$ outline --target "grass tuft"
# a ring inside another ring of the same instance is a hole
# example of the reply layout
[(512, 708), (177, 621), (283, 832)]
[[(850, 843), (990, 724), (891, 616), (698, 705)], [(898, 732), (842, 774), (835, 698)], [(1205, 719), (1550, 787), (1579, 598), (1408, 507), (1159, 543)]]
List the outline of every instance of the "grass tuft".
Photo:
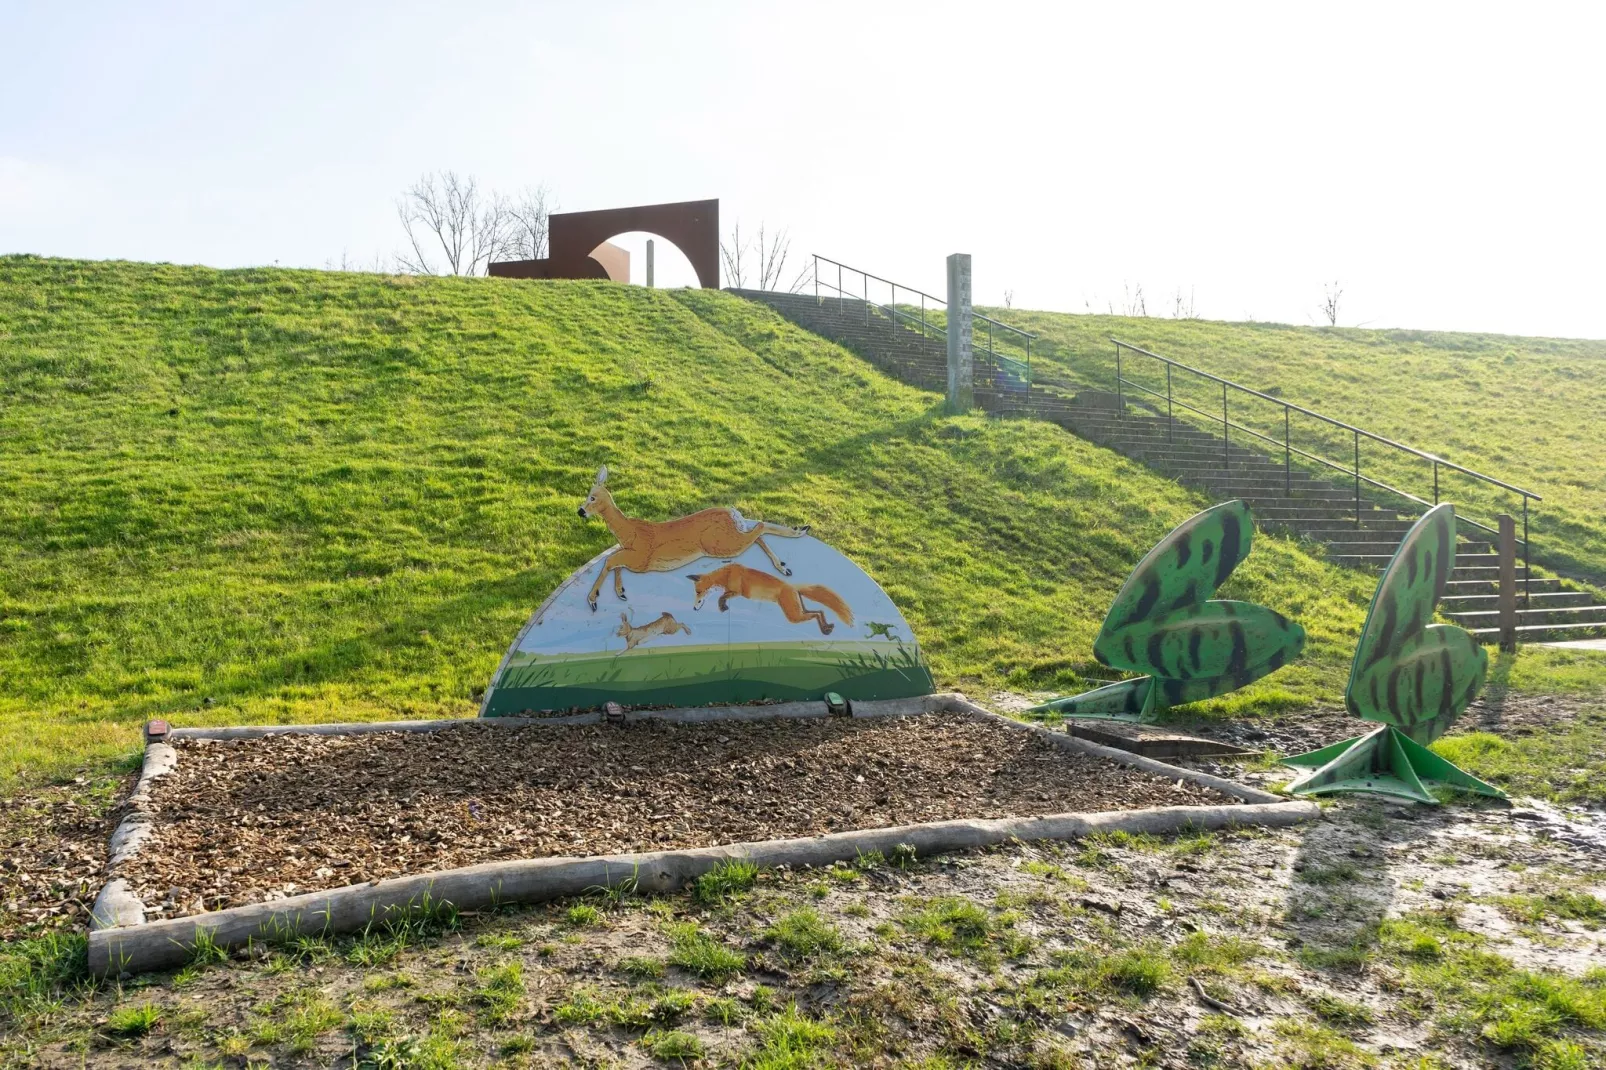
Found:
[(703, 979), (721, 982), (742, 971), (746, 965), (746, 956), (728, 947), (699, 929), (695, 923), (687, 922), (670, 926), (671, 950), (668, 959), (669, 963), (686, 970)]
[(703, 905), (715, 905), (734, 901), (740, 894), (750, 889), (757, 880), (759, 869), (754, 863), (741, 859), (727, 859), (698, 877), (693, 885), (693, 898)]

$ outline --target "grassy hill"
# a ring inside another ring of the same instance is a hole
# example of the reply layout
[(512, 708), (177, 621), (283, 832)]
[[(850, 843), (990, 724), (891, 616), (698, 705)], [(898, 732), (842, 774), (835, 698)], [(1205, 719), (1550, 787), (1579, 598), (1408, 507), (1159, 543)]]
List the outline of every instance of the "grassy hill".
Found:
[[(182, 724), (464, 715), (528, 613), (567, 574), (612, 541), (605, 528), (574, 513), (599, 463), (608, 463), (619, 504), (634, 516), (667, 517), (719, 502), (752, 516), (807, 523), (880, 580), (914, 625), (942, 686), (1079, 689), (1091, 669), (1090, 640), (1125, 573), (1162, 533), (1207, 502), (1137, 466), (1044, 424), (943, 416), (939, 397), (885, 379), (856, 358), (739, 299), (719, 293), (653, 291), (604, 283), (415, 278), (280, 270), (238, 270), (0, 258), (0, 779), (7, 783), (133, 752), (139, 723), (158, 714)], [(1313, 637), (1306, 658), (1230, 702), (1254, 710), (1338, 694), (1372, 581), (1318, 562), (1287, 541), (1266, 537), (1227, 590), (1300, 618)], [(1533, 664), (1566, 668), (1550, 654)]]
[[(1598, 414), (1606, 408), (1606, 342), (1398, 330), (1338, 329), (994, 310), (1009, 322), (1041, 334), (1045, 364), (1076, 383), (1114, 388), (1114, 337), (1430, 452), (1544, 496), (1533, 516), (1533, 548), (1539, 560), (1598, 582), (1606, 579), (1606, 437), (1599, 433)], [(1362, 442), (1362, 471), (1425, 498), (1432, 497), (1432, 465)], [(1446, 473), (1441, 484), (1445, 500), (1464, 502), (1480, 515), (1521, 508), (1515, 497)], [(1317, 434), (1317, 424), (1295, 418), (1294, 443), (1348, 465), (1353, 447), (1349, 437)], [(1280, 439), (1283, 425), (1279, 406), (1232, 397), (1231, 418)], [(1178, 374), (1173, 381), (1178, 395), (1211, 414), (1220, 412), (1220, 391)], [(1126, 366), (1125, 375), (1164, 391), (1165, 371), (1152, 361)]]

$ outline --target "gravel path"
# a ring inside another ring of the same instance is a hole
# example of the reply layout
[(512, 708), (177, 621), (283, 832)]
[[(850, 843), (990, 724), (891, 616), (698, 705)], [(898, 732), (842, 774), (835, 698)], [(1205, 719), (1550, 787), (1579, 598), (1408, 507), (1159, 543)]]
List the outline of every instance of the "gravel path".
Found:
[(505, 859), (692, 847), (941, 820), (1234, 802), (1214, 792), (1063, 752), (1035, 735), (954, 714), (914, 718), (673, 725), (495, 728), (472, 724), (431, 734), (391, 733), (341, 737), (283, 736), (232, 742), (182, 741), (177, 770), (157, 783), (158, 832), (126, 874), (155, 916), (187, 914), (385, 877)]

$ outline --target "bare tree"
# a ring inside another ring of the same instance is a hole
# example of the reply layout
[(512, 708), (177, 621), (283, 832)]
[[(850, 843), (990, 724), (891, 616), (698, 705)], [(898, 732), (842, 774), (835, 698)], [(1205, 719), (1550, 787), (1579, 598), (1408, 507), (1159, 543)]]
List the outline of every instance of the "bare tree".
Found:
[(1148, 315), (1142, 284), (1138, 283), (1129, 290), (1123, 283), (1123, 288), (1126, 295), (1124, 314), (1129, 317), (1147, 317)]
[(1003, 294), (1004, 306), (1007, 310), (1013, 308), (1014, 292), (1012, 289), (1006, 289)]
[(728, 237), (720, 241), (720, 251), (727, 287), (740, 289), (745, 287), (745, 276), (743, 258), (748, 243), (741, 238), (740, 225), (737, 221), (732, 224)]
[(1324, 300), (1320, 307), (1321, 312), (1327, 320), (1330, 326), (1336, 326), (1339, 310), (1339, 303), (1343, 292), (1337, 279), (1324, 286)]
[(507, 214), (505, 239), (499, 255), (512, 259), (543, 259), (549, 256), (549, 217), (557, 206), (549, 188), (543, 184), (527, 188), (518, 198), (506, 203)]
[(761, 221), (758, 231), (756, 246), (759, 276), (759, 288), (763, 290), (781, 290), (783, 279), (787, 279), (785, 290), (794, 293), (800, 291), (808, 275), (808, 268), (801, 268), (788, 279), (785, 274), (786, 264), (790, 248), (790, 239), (785, 227), (766, 239), (766, 225)]
[(397, 255), (403, 270), (419, 274), (473, 275), (481, 272), (499, 255), (507, 240), (510, 210), (505, 199), (493, 194), (482, 194), (475, 179), (449, 170), (422, 176), (397, 203), (398, 216), (406, 233), (410, 249)]
[(1172, 319), (1197, 319), (1193, 286), (1190, 287), (1185, 298), (1179, 285), (1174, 296)]
[(754, 241), (742, 238), (740, 223), (735, 221), (727, 236), (721, 240), (720, 251), (726, 285), (735, 288), (742, 288), (747, 284), (750, 272), (754, 273), (753, 281), (758, 289), (774, 291), (784, 289), (788, 292), (799, 292), (809, 276), (809, 269), (805, 266), (789, 277), (785, 272), (790, 250), (790, 239), (786, 228), (772, 233), (762, 221)]

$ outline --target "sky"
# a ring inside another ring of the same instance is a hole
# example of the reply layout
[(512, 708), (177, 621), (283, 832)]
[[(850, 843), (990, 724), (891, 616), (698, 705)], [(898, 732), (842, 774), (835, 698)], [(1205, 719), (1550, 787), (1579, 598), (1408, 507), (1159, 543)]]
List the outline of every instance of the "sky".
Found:
[[(58, 4), (0, 0), (0, 252), (240, 266), (387, 266), (403, 245), (395, 201), (422, 173), (450, 168), (508, 194), (544, 182), (565, 211), (719, 197), (723, 224), (786, 230), (797, 268), (815, 253), (939, 294), (947, 253), (971, 253), (978, 302), (1070, 311), (1127, 311), (1140, 287), (1149, 315), (1173, 315), (1179, 294), (1202, 318), (1316, 324), (1327, 287), (1339, 283), (1339, 324), (1606, 338), (1606, 85), (1599, 76), (1606, 7), (1598, 5), (1348, 4), (703, 3)], [(659, 285), (692, 281), (683, 256), (657, 242)]]

